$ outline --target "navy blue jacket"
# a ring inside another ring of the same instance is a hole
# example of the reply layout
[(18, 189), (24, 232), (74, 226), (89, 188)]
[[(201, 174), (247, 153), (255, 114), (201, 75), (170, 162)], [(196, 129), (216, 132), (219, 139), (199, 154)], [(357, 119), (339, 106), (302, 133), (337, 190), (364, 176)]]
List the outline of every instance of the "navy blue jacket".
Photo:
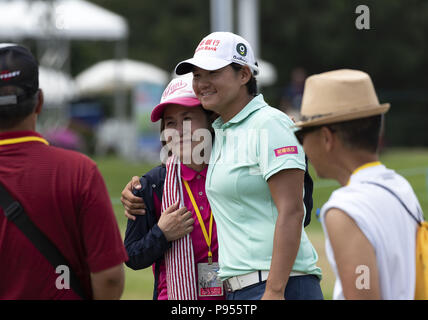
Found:
[(166, 170), (165, 166), (159, 166), (154, 168), (140, 178), (140, 182), (143, 187), (139, 190), (134, 190), (133, 193), (137, 196), (142, 197), (146, 206), (146, 215), (136, 215), (136, 221), (128, 219), (124, 242), (129, 258), (125, 265), (135, 270), (143, 269), (155, 264), (153, 300), (157, 300), (158, 294), (157, 290), (159, 275), (159, 268), (165, 253), (171, 246), (158, 226), (157, 221), (153, 198), (153, 192), (155, 192), (159, 199), (162, 200), (163, 187), (165, 178)]
[[(146, 206), (146, 215), (137, 215), (135, 221), (128, 219), (124, 242), (129, 258), (125, 265), (135, 270), (143, 269), (155, 264), (153, 300), (157, 300), (158, 294), (157, 290), (159, 275), (159, 268), (165, 253), (171, 246), (158, 226), (157, 221), (153, 198), (153, 192), (157, 194), (158, 199), (162, 200), (163, 187), (166, 173), (166, 167), (162, 165), (154, 168), (140, 178), (140, 182), (143, 187), (139, 190), (132, 190), (135, 195), (143, 198)], [(305, 228), (310, 222), (313, 203), (312, 195), (313, 189), (313, 181), (309, 174), (306, 160), (306, 169), (304, 179), (304, 187), (305, 189), (304, 202), (306, 209), (306, 214), (304, 224)]]

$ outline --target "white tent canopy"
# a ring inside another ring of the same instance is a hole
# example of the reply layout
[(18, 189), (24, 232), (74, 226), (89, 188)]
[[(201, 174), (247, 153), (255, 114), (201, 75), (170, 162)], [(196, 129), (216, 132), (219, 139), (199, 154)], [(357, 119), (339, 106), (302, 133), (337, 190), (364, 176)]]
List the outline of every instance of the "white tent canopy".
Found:
[(2, 16), (0, 20), (0, 39), (11, 39), (18, 40), (22, 38), (47, 39), (56, 36), (67, 39), (78, 39), (117, 40), (126, 38), (128, 34), (128, 27), (125, 19), (120, 16), (94, 4), (81, 0), (71, 0), (37, 1), (20, 0), (10, 1), (0, 0), (0, 11)]
[(39, 67), (39, 87), (43, 90), (44, 96), (45, 106), (49, 108), (50, 107), (55, 107), (63, 105), (68, 101), (74, 98), (75, 94), (75, 87), (74, 82), (71, 77), (62, 72), (44, 67)]
[(133, 60), (126, 59), (122, 60), (107, 60), (97, 63), (83, 72), (76, 76), (75, 80), (78, 94), (82, 96), (107, 93), (111, 93), (118, 89), (131, 89), (141, 82), (148, 82), (165, 86), (169, 80), (169, 74), (165, 71), (151, 64)]
[[(70, 41), (75, 40), (93, 40), (112, 41), (116, 42), (115, 54), (118, 59), (126, 56), (126, 41), (129, 32), (127, 22), (124, 18), (99, 6), (83, 0), (0, 0), (0, 12), (2, 16), (0, 20), (0, 42), (20, 42), (25, 39), (37, 39), (37, 52), (39, 63), (43, 66), (69, 72)], [(58, 78), (56, 73), (51, 69), (46, 76), (41, 70), (40, 76), (47, 79), (40, 81), (50, 83), (44, 89), (46, 97), (46, 102), (52, 101), (51, 107), (63, 108), (73, 94), (74, 87), (67, 77)], [(116, 114), (120, 116), (123, 103), (120, 93), (116, 93), (115, 102)], [(59, 83), (54, 83), (56, 78)]]
[(256, 76), (257, 82), (260, 87), (267, 86), (274, 84), (277, 79), (277, 73), (275, 67), (270, 63), (264, 60), (259, 59), (258, 61), (259, 67), (259, 74), (260, 75)]

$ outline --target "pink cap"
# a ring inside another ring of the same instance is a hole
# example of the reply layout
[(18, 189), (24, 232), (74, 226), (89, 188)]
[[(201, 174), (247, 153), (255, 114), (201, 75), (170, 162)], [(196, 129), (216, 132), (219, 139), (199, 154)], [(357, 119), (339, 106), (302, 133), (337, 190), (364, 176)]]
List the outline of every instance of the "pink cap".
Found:
[(154, 122), (158, 121), (162, 117), (164, 110), (168, 105), (175, 104), (187, 107), (194, 107), (202, 105), (197, 98), (193, 90), (192, 83), (193, 74), (189, 74), (184, 76), (178, 77), (172, 80), (171, 81), (163, 92), (160, 103), (153, 110), (151, 114), (151, 121)]

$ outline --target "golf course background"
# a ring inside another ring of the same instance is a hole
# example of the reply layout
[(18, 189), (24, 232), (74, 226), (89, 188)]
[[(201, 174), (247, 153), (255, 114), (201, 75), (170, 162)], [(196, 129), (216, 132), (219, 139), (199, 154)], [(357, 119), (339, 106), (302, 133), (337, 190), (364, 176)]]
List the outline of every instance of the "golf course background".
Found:
[[(428, 150), (422, 149), (388, 149), (380, 155), (381, 162), (390, 168), (395, 170), (409, 181), (416, 193), (426, 217), (428, 210)], [(105, 180), (114, 208), (123, 239), (125, 233), (127, 220), (123, 213), (123, 208), (120, 202), (120, 195), (123, 188), (133, 175), (142, 175), (157, 164), (131, 163), (113, 156), (105, 158), (94, 158)], [(326, 258), (324, 247), (324, 237), (321, 225), (316, 217), (316, 212), (328, 199), (332, 191), (338, 188), (339, 184), (331, 180), (320, 180), (316, 175), (313, 168), (309, 168), (314, 181), (314, 206), (311, 224), (305, 229), (319, 256), (319, 265), (323, 272), (323, 278), (321, 284), (325, 299), (331, 299), (335, 278)], [(152, 299), (153, 285), (153, 273), (151, 268), (135, 271), (126, 267), (126, 279), (125, 288), (122, 299)]]

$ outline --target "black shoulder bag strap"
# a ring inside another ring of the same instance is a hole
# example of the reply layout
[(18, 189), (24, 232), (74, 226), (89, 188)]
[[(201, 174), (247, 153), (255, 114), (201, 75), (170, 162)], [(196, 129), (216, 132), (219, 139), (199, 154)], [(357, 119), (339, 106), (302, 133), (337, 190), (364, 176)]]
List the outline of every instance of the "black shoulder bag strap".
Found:
[(14, 223), (42, 254), (50, 263), (55, 269), (60, 265), (64, 265), (69, 268), (70, 282), (70, 288), (83, 299), (87, 299), (85, 292), (82, 288), (79, 279), (71, 268), (67, 260), (58, 249), (43, 233), (30, 219), (24, 209), (19, 202), (14, 199), (0, 182), (0, 207), (2, 207), (5, 215), (8, 220)]
[(387, 191), (395, 197), (405, 209), (410, 216), (415, 220), (418, 225), (421, 225), (421, 221), (418, 220), (417, 217), (415, 217), (404, 203), (392, 190), (385, 186), (376, 182), (366, 181), (361, 182), (364, 183), (378, 186), (378, 187), (382, 188)]
[(306, 209), (306, 213), (304, 221), (304, 227), (308, 226), (310, 224), (311, 220), (311, 212), (313, 208), (313, 181), (309, 173), (308, 163), (308, 159), (306, 155), (305, 156), (305, 163), (304, 184), (304, 204)]

